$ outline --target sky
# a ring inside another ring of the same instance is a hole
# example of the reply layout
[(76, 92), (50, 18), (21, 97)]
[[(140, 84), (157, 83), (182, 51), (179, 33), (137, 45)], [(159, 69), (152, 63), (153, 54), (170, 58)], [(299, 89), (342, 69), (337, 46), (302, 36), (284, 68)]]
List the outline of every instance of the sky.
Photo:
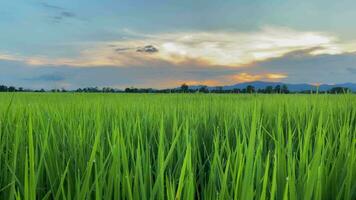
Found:
[(47, 89), (56, 88), (73, 89), (81, 87), (106, 87), (123, 88), (127, 87), (160, 88), (176, 87), (184, 83), (191, 85), (230, 85), (243, 82), (262, 81), (293, 83), (330, 84), (356, 82), (356, 27), (353, 22), (356, 17), (356, 1), (351, 0), (174, 0), (3, 0), (0, 3), (0, 84), (36, 89), (43, 88)]

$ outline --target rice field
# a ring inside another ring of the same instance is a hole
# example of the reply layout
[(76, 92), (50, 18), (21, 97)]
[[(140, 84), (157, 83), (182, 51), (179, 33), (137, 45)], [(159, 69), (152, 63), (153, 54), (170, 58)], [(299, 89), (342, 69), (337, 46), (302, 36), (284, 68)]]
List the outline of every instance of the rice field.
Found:
[(228, 95), (206, 94), (137, 94), (19, 93), (1, 93), (0, 98), (0, 199), (68, 199), (239, 199), (243, 200), (256, 199), (262, 200), (273, 199), (356, 199), (356, 96), (351, 94), (339, 95)]

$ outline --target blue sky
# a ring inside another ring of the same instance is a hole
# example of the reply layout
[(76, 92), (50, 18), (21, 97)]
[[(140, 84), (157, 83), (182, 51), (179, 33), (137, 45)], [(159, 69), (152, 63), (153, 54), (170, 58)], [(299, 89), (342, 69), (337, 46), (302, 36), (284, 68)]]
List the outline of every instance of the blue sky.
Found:
[(131, 86), (164, 88), (176, 86), (183, 83), (214, 85), (226, 85), (240, 82), (260, 80), (271, 81), (281, 81), (291, 83), (331, 83), (356, 82), (356, 27), (352, 25), (356, 15), (356, 2), (351, 0), (332, 1), (328, 0), (226, 0), (222, 1), (202, 0), (153, 0), (149, 1), (137, 0), (49, 0), (45, 1), (29, 0), (5, 0), (0, 3), (0, 84), (4, 84), (34, 88), (72, 88), (92, 86), (108, 86), (122, 88)]

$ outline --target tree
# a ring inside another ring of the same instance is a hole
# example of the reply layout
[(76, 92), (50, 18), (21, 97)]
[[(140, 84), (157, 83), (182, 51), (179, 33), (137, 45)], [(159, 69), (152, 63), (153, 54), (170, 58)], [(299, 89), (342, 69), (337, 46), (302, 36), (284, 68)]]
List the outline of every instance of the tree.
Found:
[(246, 88), (246, 92), (249, 93), (254, 93), (255, 91), (255, 90), (254, 86), (250, 85), (249, 84)]
[(281, 86), (280, 85), (276, 85), (274, 89), (274, 92), (277, 93), (281, 93)]
[(136, 92), (135, 91), (136, 89), (132, 87), (130, 88), (125, 88), (125, 92), (128, 93)]
[(199, 92), (202, 93), (208, 93), (209, 91), (207, 87), (208, 86), (203, 86), (199, 88)]
[(9, 92), (15, 92), (16, 90), (16, 88), (12, 86), (11, 85), (8, 89)]
[(186, 84), (184, 82), (181, 86), (181, 90), (185, 93), (186, 92), (188, 92), (189, 88), (190, 87)]
[(0, 92), (7, 92), (8, 91), (8, 87), (4, 85), (0, 85)]
[(52, 89), (51, 92), (60, 92), (60, 90), (58, 89)]
[(288, 94), (289, 92), (287, 85), (283, 84), (285, 85), (282, 85), (281, 92), (285, 94)]
[(115, 89), (108, 87), (104, 87), (102, 90), (103, 93), (114, 93), (115, 91)]
[(265, 89), (265, 93), (269, 93), (267, 94), (273, 93), (273, 87), (271, 86), (267, 86)]
[(234, 93), (241, 93), (241, 90), (239, 88), (235, 88), (231, 91)]
[(339, 87), (335, 87), (331, 89), (330, 88), (329, 93), (333, 94), (337, 94), (348, 93), (350, 92), (350, 89), (349, 88)]
[(215, 87), (215, 92), (218, 93), (222, 93), (223, 91), (223, 87), (222, 86), (219, 86)]

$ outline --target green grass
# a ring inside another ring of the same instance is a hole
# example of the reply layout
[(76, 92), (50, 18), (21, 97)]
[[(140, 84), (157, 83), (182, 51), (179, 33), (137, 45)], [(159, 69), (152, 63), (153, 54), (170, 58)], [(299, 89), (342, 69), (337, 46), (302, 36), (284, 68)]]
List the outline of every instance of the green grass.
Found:
[(154, 199), (265, 199), (356, 199), (356, 96), (351, 94), (343, 95), (243, 95), (189, 94), (66, 94), (2, 93), (0, 97), (0, 199)]

